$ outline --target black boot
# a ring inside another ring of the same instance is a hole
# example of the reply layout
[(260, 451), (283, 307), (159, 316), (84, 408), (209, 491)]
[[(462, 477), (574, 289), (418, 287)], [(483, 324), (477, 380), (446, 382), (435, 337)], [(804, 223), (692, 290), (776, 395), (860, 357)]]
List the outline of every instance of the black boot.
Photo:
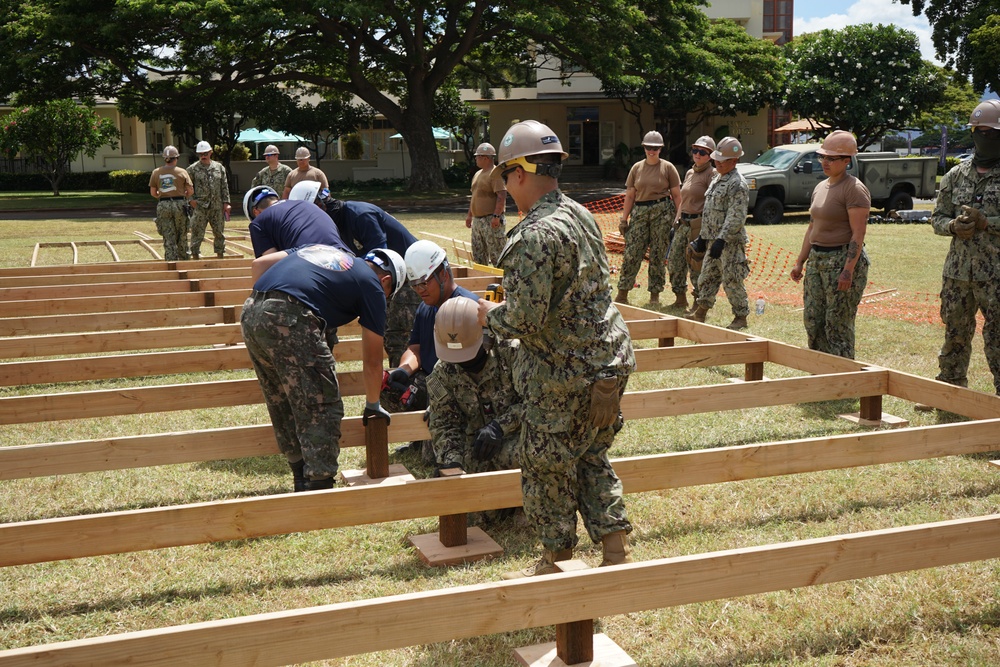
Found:
[(304, 468), (304, 460), (292, 463), (289, 463), (293, 473), (293, 488), (294, 492), (302, 492), (308, 490), (308, 481), (305, 477)]
[(310, 491), (332, 489), (334, 479), (331, 477), (320, 479), (312, 479), (308, 480), (306, 490)]

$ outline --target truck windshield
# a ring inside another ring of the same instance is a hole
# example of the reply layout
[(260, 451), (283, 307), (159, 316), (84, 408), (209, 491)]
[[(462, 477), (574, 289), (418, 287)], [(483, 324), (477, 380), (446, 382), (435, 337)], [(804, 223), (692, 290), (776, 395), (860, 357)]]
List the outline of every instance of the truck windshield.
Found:
[(771, 148), (754, 160), (754, 164), (769, 166), (781, 169), (790, 165), (800, 154), (795, 151), (785, 150), (778, 148)]

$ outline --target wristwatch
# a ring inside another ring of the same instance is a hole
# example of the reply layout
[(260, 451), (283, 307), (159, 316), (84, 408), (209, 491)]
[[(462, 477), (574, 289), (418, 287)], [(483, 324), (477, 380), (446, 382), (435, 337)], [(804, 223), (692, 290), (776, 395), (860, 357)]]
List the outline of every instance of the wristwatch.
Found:
[(501, 214), (498, 214), (494, 213), (492, 217), (496, 219), (500, 219), (502, 217)]

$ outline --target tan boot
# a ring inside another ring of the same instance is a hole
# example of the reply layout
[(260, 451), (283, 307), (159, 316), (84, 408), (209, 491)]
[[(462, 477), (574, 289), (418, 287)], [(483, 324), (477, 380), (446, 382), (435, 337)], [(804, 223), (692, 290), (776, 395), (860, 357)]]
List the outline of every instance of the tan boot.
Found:
[(649, 303), (654, 304), (659, 304), (659, 292), (651, 292), (650, 294), (650, 298)]
[(733, 330), (741, 330), (746, 329), (748, 325), (746, 316), (734, 316), (733, 320), (727, 327), (728, 329)]
[(698, 305), (694, 312), (688, 317), (694, 321), (704, 323), (709, 309), (701, 305)]
[(529, 577), (556, 573), (560, 570), (555, 566), (555, 562), (569, 560), (572, 558), (572, 549), (566, 549), (555, 552), (545, 549), (541, 558), (537, 563), (533, 565), (518, 571), (509, 572), (502, 575), (502, 580), (512, 580)]
[(628, 304), (628, 296), (629, 290), (619, 289), (617, 295), (614, 300), (618, 303), (624, 304)]
[(622, 564), (632, 562), (631, 553), (628, 537), (626, 531), (622, 530), (608, 534), (602, 537), (603, 553), (603, 559), (599, 567)]
[(674, 303), (669, 306), (672, 308), (678, 308), (687, 309), (689, 305), (688, 300), (687, 302), (686, 292), (679, 293), (675, 293), (676, 298)]

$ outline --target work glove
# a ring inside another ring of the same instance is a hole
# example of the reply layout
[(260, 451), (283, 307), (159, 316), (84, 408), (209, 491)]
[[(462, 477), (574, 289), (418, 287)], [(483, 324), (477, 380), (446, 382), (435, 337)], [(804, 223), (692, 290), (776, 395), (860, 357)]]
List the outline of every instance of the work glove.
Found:
[(619, 229), (620, 233), (624, 236), (629, 228), (629, 223), (625, 220), (621, 220), (619, 223)]
[(363, 425), (367, 426), (370, 419), (383, 419), (386, 421), (386, 425), (389, 425), (391, 418), (389, 413), (383, 408), (379, 402), (366, 402), (363, 414)]
[(404, 392), (408, 389), (410, 384), (409, 381), (410, 376), (404, 368), (396, 368), (389, 371), (388, 378), (388, 383), (389, 387), (397, 391)]
[(619, 377), (615, 376), (598, 379), (593, 383), (591, 393), (590, 416), (592, 427), (598, 429), (612, 426), (618, 417), (620, 410)]
[(487, 461), (491, 460), (500, 452), (503, 435), (503, 431), (499, 423), (495, 419), (484, 427), (478, 430), (473, 446), (473, 457), (479, 461)]
[(708, 253), (709, 257), (715, 259), (720, 258), (726, 243), (724, 239), (720, 238), (714, 240)]
[(707, 242), (703, 237), (697, 236), (693, 242), (692, 240), (691, 246), (695, 253), (705, 254), (707, 246)]
[(958, 217), (966, 219), (965, 221), (974, 222), (976, 231), (984, 231), (987, 227), (988, 221), (987, 216), (983, 213), (981, 209), (975, 208), (965, 205), (961, 207), (963, 214)]
[(974, 235), (976, 231), (976, 223), (965, 218), (967, 217), (963, 215), (952, 221), (949, 226), (954, 236), (960, 239), (965, 240), (971, 239)]

